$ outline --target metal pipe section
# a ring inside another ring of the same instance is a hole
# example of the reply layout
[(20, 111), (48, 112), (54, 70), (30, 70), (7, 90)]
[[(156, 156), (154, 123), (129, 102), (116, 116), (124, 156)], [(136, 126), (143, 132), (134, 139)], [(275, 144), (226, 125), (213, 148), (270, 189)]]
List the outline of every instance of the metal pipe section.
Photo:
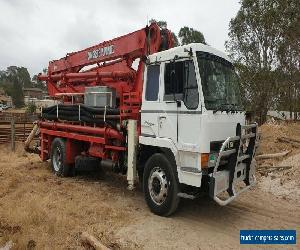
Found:
[(121, 140), (119, 141), (124, 141), (124, 136), (118, 131), (114, 129), (106, 127), (101, 128), (97, 128), (93, 127), (76, 125), (62, 123), (54, 122), (47, 122), (41, 121), (38, 123), (41, 128), (46, 128), (54, 130), (61, 130), (75, 132), (85, 133), (89, 134), (107, 136), (105, 137)]
[(135, 73), (133, 72), (116, 71), (108, 72), (102, 72), (92, 71), (90, 72), (68, 73), (61, 73), (53, 75), (40, 75), (39, 74), (38, 79), (43, 81), (50, 80), (59, 80), (64, 78), (69, 79), (77, 79), (96, 78), (100, 79), (105, 78), (127, 78), (132, 79), (135, 77)]

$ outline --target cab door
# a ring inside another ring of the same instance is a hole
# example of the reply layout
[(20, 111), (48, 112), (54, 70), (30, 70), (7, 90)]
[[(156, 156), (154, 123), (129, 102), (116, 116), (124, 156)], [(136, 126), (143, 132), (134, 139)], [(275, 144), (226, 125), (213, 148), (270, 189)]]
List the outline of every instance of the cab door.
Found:
[(160, 64), (154, 64), (152, 65), (148, 65), (145, 70), (144, 79), (143, 98), (141, 112), (141, 135), (147, 137), (158, 137), (158, 125), (159, 127), (158, 120), (159, 110), (161, 110), (161, 100), (159, 95), (161, 86), (161, 73), (160, 75), (161, 68)]
[(199, 88), (197, 82), (196, 72), (193, 60), (180, 60), (182, 61), (169, 62), (164, 64), (163, 83), (164, 92), (162, 98), (161, 105), (163, 112), (160, 113), (158, 118), (159, 122), (158, 131), (160, 137), (167, 137), (171, 139), (176, 143), (179, 150), (190, 151), (197, 150), (199, 146), (201, 107), (199, 97)]

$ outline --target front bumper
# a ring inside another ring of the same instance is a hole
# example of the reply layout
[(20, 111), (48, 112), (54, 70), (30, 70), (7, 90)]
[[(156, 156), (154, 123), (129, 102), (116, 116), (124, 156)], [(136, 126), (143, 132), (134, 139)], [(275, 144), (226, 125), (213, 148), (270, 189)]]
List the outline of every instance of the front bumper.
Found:
[[(255, 172), (255, 165), (253, 161), (258, 143), (258, 139), (257, 124), (254, 124), (242, 126), (238, 123), (237, 128), (237, 135), (233, 137), (228, 137), (221, 146), (213, 171), (210, 175), (209, 186), (209, 191), (210, 197), (214, 199), (218, 204), (223, 206), (228, 204), (240, 194), (256, 184)], [(227, 158), (227, 162), (225, 170), (218, 170), (221, 160), (225, 157)], [(225, 191), (227, 191), (229, 197), (222, 199), (218, 196)], [(235, 186), (240, 183), (244, 183), (244, 186), (237, 192)], [(244, 149), (247, 139), (248, 141), (247, 145)]]

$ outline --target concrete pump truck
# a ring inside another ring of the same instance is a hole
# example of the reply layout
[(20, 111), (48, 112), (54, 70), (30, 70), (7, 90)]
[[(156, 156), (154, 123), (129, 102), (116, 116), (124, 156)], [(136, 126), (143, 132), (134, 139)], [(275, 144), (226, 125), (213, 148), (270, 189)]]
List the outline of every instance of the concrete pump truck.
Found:
[[(255, 166), (253, 162), (258, 136), (256, 124), (246, 124), (245, 115), (241, 103), (237, 75), (230, 59), (224, 54), (210, 46), (198, 43), (175, 47), (172, 34), (168, 29), (161, 29), (157, 24), (153, 24), (135, 32), (96, 45), (77, 52), (73, 52), (58, 60), (50, 61), (47, 74), (39, 75), (39, 79), (47, 83), (49, 95), (56, 99), (60, 100), (60, 104), (43, 109), (38, 122), (39, 138), (38, 150), (42, 161), (50, 160), (53, 171), (58, 176), (71, 176), (78, 169), (91, 169), (95, 167), (110, 167), (115, 171), (127, 175), (128, 187), (133, 190), (137, 181), (142, 185), (146, 202), (152, 212), (162, 216), (168, 216), (175, 211), (181, 198), (195, 198), (204, 193), (208, 195), (220, 205), (226, 205), (240, 194), (255, 184)], [(133, 66), (133, 62), (138, 63), (137, 70)]]

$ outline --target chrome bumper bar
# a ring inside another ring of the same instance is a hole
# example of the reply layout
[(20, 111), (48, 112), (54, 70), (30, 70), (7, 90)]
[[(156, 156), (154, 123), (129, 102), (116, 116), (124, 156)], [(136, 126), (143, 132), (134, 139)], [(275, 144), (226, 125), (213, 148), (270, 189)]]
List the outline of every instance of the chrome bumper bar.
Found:
[(216, 196), (213, 197), (214, 201), (216, 201), (219, 205), (224, 206), (228, 204), (232, 201), (242, 193), (246, 191), (250, 188), (256, 185), (256, 178), (254, 175), (253, 179), (254, 178), (253, 182), (251, 182), (251, 184), (247, 186), (246, 186), (238, 192), (235, 192), (234, 190), (234, 195), (229, 197), (228, 199), (224, 200), (223, 200)]
[[(215, 163), (214, 169), (210, 176), (209, 194), (218, 204), (222, 206), (226, 205), (236, 198), (236, 197), (256, 184), (255, 171), (255, 167), (252, 163), (258, 143), (258, 137), (257, 124), (254, 124), (242, 126), (238, 123), (237, 128), (237, 135), (232, 137), (228, 137), (223, 143), (219, 152), (218, 157)], [(240, 181), (244, 181), (245, 185), (242, 189), (237, 192), (236, 193), (234, 185)], [(218, 170), (221, 161), (225, 156), (227, 160), (226, 170)], [(225, 201), (217, 196), (226, 190), (229, 196)], [(248, 139), (248, 145), (245, 144)], [(246, 149), (242, 147), (246, 145)]]

